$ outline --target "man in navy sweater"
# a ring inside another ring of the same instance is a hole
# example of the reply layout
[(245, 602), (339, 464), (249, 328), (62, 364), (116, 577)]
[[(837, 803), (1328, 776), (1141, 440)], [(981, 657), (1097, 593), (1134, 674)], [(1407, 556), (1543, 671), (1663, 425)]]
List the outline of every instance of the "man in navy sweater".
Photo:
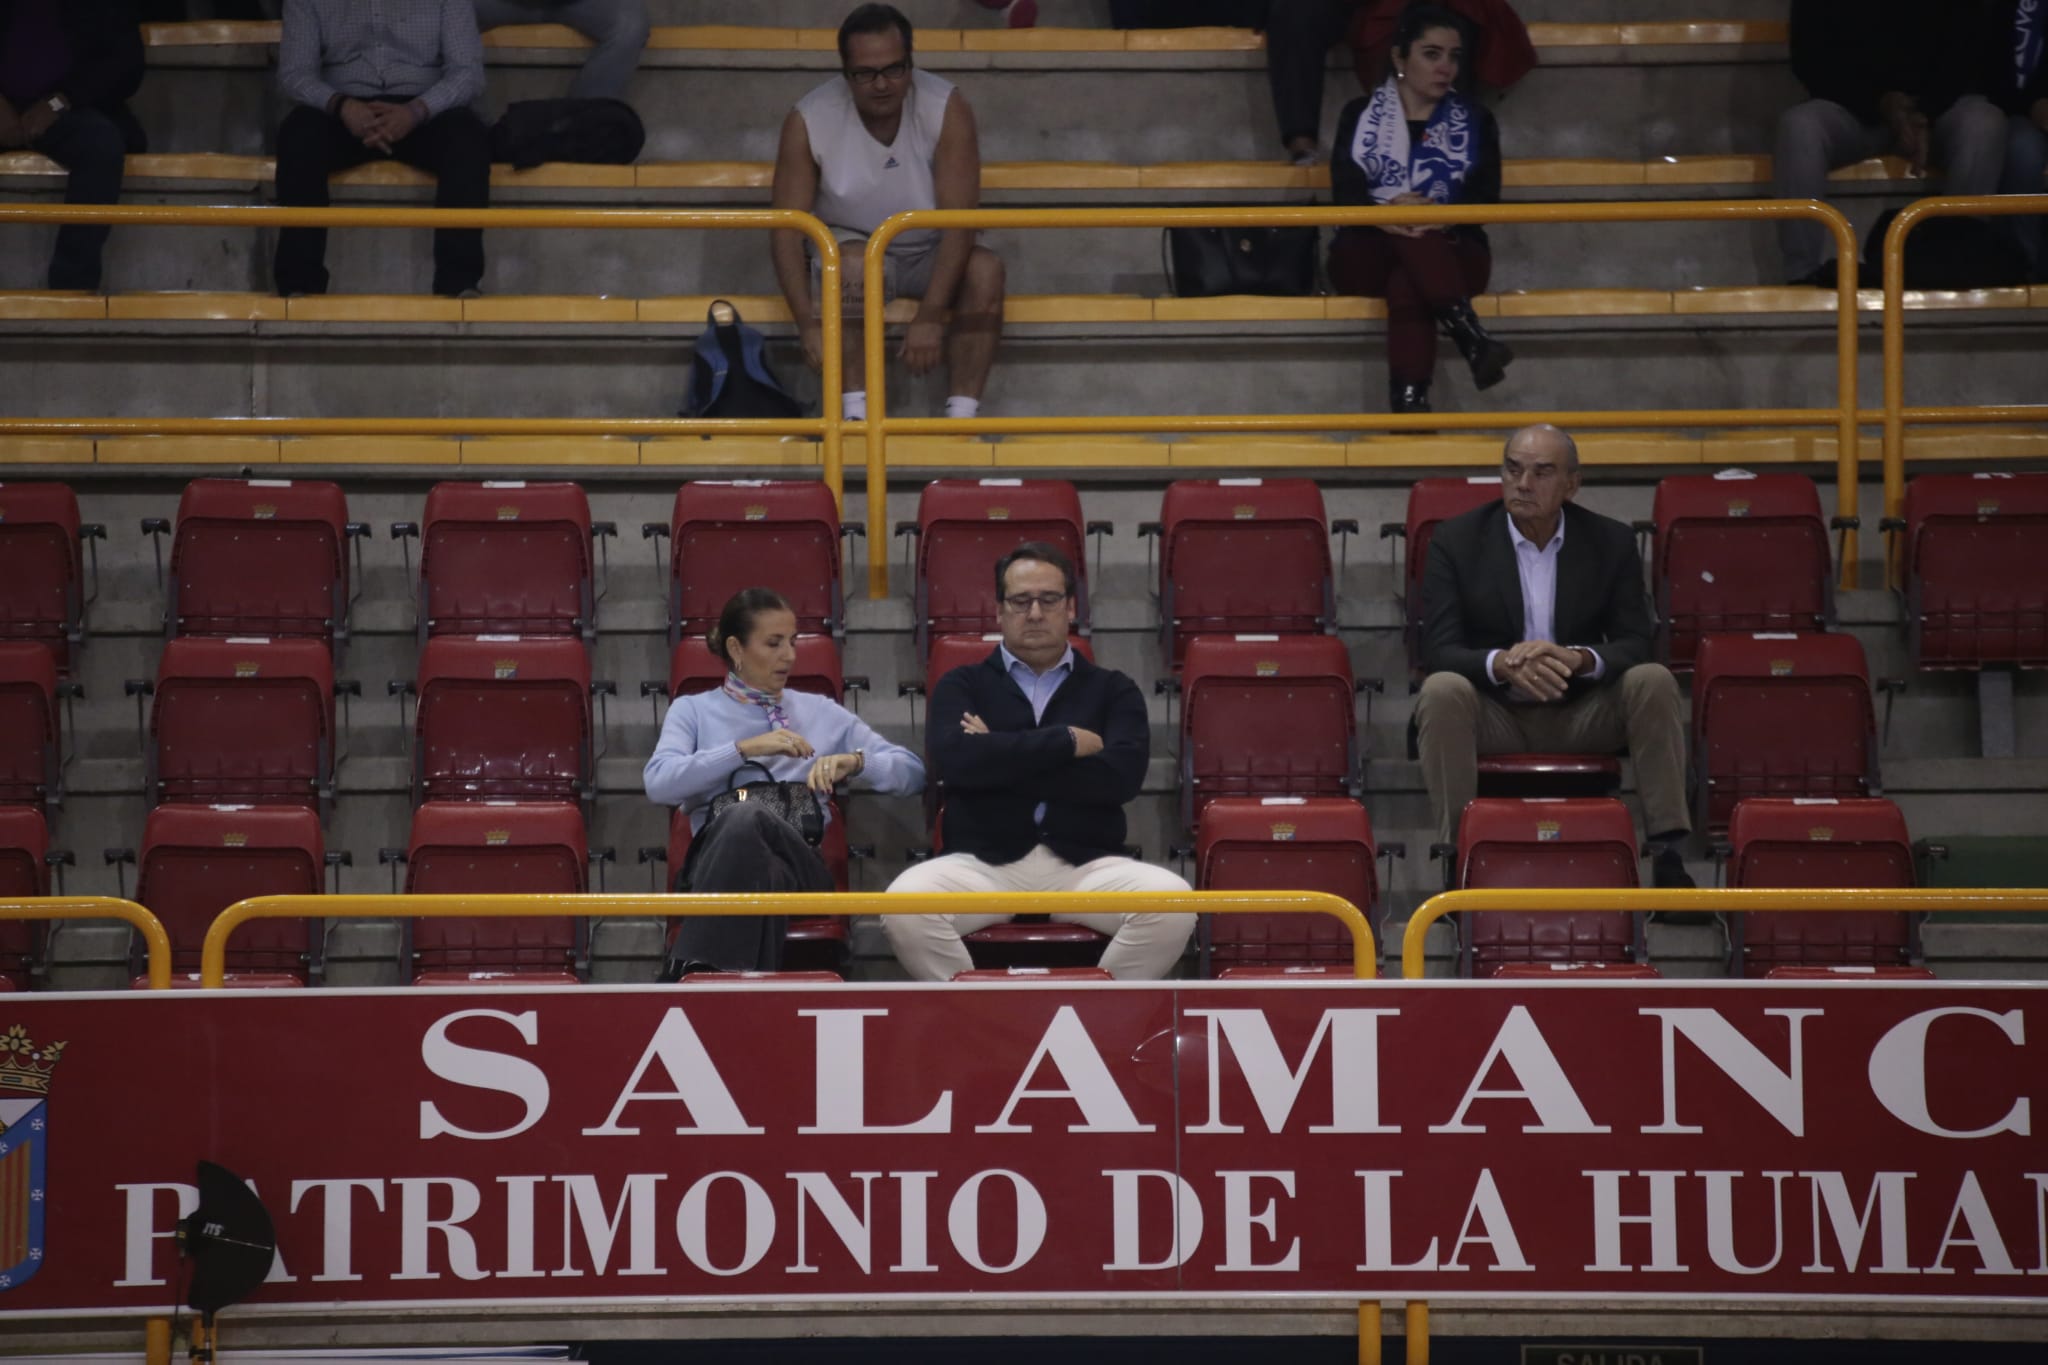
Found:
[[(1067, 636), (1075, 607), (1073, 567), (1059, 550), (1041, 543), (1026, 543), (999, 561), (995, 575), (1002, 644), (982, 662), (953, 669), (935, 686), (928, 712), (928, 761), (943, 790), (943, 855), (912, 867), (895, 880), (890, 891), (927, 892), (1186, 891), (1181, 877), (1124, 855), (1126, 824), (1122, 807), (1139, 793), (1149, 757), (1149, 716), (1143, 696), (1128, 676), (1093, 664), (1073, 651)], [(1137, 913), (1063, 916), (1113, 936), (1100, 965), (1120, 980), (1164, 977), (1183, 951), (1196, 922), (1192, 914)], [(944, 981), (972, 966), (961, 936), (1010, 919), (1008, 914), (882, 917), (893, 949), (913, 979)]]

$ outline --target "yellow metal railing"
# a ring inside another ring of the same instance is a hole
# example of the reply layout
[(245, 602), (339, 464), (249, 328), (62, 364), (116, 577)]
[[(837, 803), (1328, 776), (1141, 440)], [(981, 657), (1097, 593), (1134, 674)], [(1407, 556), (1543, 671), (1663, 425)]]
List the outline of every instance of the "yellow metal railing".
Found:
[(151, 989), (170, 989), (172, 973), (171, 944), (162, 923), (143, 906), (129, 900), (103, 897), (54, 897), (50, 898), (26, 898), (0, 901), (0, 920), (63, 920), (118, 919), (125, 921), (143, 936), (147, 953), (147, 978)]
[[(1971, 197), (1938, 197), (1919, 200), (1900, 210), (1889, 227), (1883, 245), (1883, 506), (1886, 519), (1903, 517), (1905, 500), (1904, 433), (1906, 422), (2048, 421), (2048, 405), (1906, 408), (1904, 388), (1905, 341), (1904, 294), (1905, 244), (1915, 227), (1932, 218), (1951, 216), (2048, 216), (2048, 194)], [(1887, 553), (1888, 579), (1895, 587), (1901, 559), (1896, 539)]]
[(803, 233), (820, 259), (820, 319), (823, 349), (821, 414), (815, 418), (769, 419), (645, 418), (40, 418), (0, 417), (0, 433), (23, 435), (263, 435), (267, 436), (380, 435), (572, 436), (643, 435), (813, 436), (820, 439), (824, 481), (843, 508), (842, 329), (841, 253), (833, 233), (812, 214), (776, 209), (682, 210), (622, 208), (487, 209), (207, 207), (162, 205), (66, 206), (0, 206), (0, 225), (86, 223), (122, 226), (166, 225), (241, 228), (325, 227), (533, 229), (595, 229), (788, 230)]
[(1340, 920), (1352, 935), (1354, 975), (1371, 979), (1378, 971), (1371, 929), (1362, 912), (1345, 900), (1323, 892), (1192, 891), (1172, 893), (994, 893), (965, 898), (948, 893), (839, 893), (682, 895), (598, 893), (567, 895), (358, 895), (270, 896), (244, 900), (227, 907), (210, 925), (202, 945), (201, 985), (218, 988), (224, 980), (227, 942), (237, 926), (256, 918), (305, 918), (705, 916), (758, 915), (827, 916), (959, 913), (970, 902), (975, 912), (1060, 915), (1147, 912), (1188, 913), (1322, 913)]
[(1527, 912), (1554, 913), (1618, 911), (1706, 911), (1728, 913), (1807, 911), (1848, 912), (2021, 912), (2048, 909), (2048, 890), (1979, 889), (1975, 890), (1865, 889), (1796, 890), (1743, 889), (1499, 889), (1454, 890), (1430, 897), (1410, 916), (1402, 940), (1402, 978), (1422, 979), (1424, 968), (1424, 945), (1429, 927), (1447, 914), (1463, 912)]
[[(866, 450), (869, 525), (886, 525), (887, 441), (890, 434), (1148, 433), (1279, 432), (1377, 429), (1461, 431), (1510, 428), (1541, 420), (1576, 429), (1667, 427), (1834, 425), (1837, 433), (1838, 515), (1855, 517), (1858, 474), (1856, 407), (1857, 319), (1856, 238), (1843, 214), (1820, 201), (1748, 201), (1614, 202), (1336, 207), (1157, 208), (920, 210), (891, 216), (871, 236), (866, 247), (865, 278), (882, 279), (888, 244), (909, 230), (1239, 226), (1353, 226), (1812, 219), (1829, 229), (1837, 248), (1836, 403), (1829, 408), (1382, 414), (1179, 415), (1074, 417), (1047, 416), (959, 419), (889, 418), (884, 377), (886, 365), (882, 290), (865, 291), (863, 320), (867, 391)], [(872, 598), (888, 595), (888, 557), (869, 539), (869, 588)], [(1843, 585), (1853, 587), (1857, 545), (1854, 530), (1843, 532)]]

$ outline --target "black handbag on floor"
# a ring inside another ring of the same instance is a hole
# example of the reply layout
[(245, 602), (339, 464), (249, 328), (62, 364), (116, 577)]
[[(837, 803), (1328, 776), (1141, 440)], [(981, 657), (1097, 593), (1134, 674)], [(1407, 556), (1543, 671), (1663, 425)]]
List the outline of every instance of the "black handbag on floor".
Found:
[(1230, 295), (1306, 296), (1315, 292), (1319, 230), (1311, 226), (1282, 227), (1201, 227), (1165, 229), (1163, 244), (1168, 278), (1175, 297)]
[[(714, 797), (709, 804), (705, 830), (709, 829), (723, 810), (744, 802), (764, 805), (776, 815), (797, 830), (807, 844), (815, 848), (822, 842), (824, 831), (824, 813), (817, 794), (805, 782), (775, 780), (763, 764), (750, 760), (728, 775), (728, 790)], [(752, 781), (736, 787), (731, 783), (749, 768), (758, 769), (766, 780)]]

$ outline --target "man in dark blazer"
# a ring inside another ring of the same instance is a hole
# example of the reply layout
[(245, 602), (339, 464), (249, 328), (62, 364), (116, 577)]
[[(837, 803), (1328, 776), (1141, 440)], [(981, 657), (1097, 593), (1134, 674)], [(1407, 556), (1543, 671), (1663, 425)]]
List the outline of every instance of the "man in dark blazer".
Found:
[[(1075, 605), (1075, 574), (1064, 553), (1043, 543), (1026, 543), (1000, 560), (994, 573), (1002, 644), (983, 661), (951, 670), (934, 688), (927, 717), (928, 766), (943, 790), (942, 855), (909, 868), (892, 883), (890, 891), (972, 894), (1007, 891), (1186, 891), (1188, 885), (1176, 874), (1125, 856), (1125, 805), (1140, 792), (1149, 757), (1150, 720), (1143, 694), (1126, 675), (1096, 666), (1072, 649), (1068, 636)], [(1138, 913), (1062, 916), (1112, 936), (1100, 964), (1119, 979), (1161, 979), (1179, 958), (1196, 922), (1191, 914)], [(883, 916), (883, 926), (900, 961), (914, 979), (945, 981), (972, 965), (961, 936), (1012, 918), (1008, 914)]]
[[(67, 204), (112, 204), (119, 200), (126, 154), (145, 150), (144, 132), (125, 102), (138, 90), (144, 74), (144, 49), (136, 8), (129, 0), (0, 0), (0, 151), (27, 148), (47, 156), (67, 170)], [(59, 227), (47, 278), (50, 289), (94, 291), (100, 288), (102, 254), (108, 227), (70, 224)]]
[(1442, 843), (1454, 843), (1464, 807), (1475, 794), (1478, 755), (1503, 752), (1614, 752), (1625, 744), (1633, 759), (1649, 839), (1658, 850), (1652, 873), (1657, 886), (1689, 886), (1679, 847), (1691, 829), (1685, 789), (1686, 711), (1670, 670), (1649, 660), (1654, 629), (1631, 528), (1573, 504), (1580, 482), (1577, 449), (1568, 433), (1544, 423), (1517, 430), (1505, 445), (1501, 501), (1442, 522), (1431, 541), (1424, 582), (1426, 678), (1416, 705), (1418, 748)]

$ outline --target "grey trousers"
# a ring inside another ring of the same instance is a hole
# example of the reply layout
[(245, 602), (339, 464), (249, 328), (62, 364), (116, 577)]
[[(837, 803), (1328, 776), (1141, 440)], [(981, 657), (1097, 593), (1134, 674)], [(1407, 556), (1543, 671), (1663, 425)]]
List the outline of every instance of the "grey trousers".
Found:
[[(1841, 105), (1814, 98), (1789, 109), (1779, 118), (1774, 159), (1774, 197), (1796, 199), (1825, 199), (1830, 171), (1895, 149), (1891, 131), (1884, 124), (1866, 125)], [(1984, 195), (1996, 191), (2005, 161), (2007, 115), (1979, 95), (1965, 95), (1932, 123), (1930, 156), (1941, 173), (1941, 192), (1951, 195)], [(1795, 281), (1815, 271), (1831, 253), (1829, 236), (1819, 223), (1787, 218), (1778, 228), (1786, 278)]]
[(1454, 843), (1464, 808), (1476, 795), (1478, 758), (1480, 754), (1533, 752), (1610, 754), (1626, 746), (1632, 759), (1647, 834), (1659, 835), (1691, 829), (1685, 782), (1688, 713), (1674, 676), (1662, 664), (1644, 663), (1628, 669), (1619, 680), (1591, 689), (1569, 701), (1553, 704), (1509, 705), (1457, 673), (1439, 672), (1427, 676), (1416, 704), (1418, 752), (1441, 843)]
[(568, 93), (576, 98), (621, 98), (640, 60), (649, 32), (646, 0), (474, 0), (480, 30), (515, 24), (557, 23), (568, 26), (591, 40), (595, 46)]
[[(1998, 189), (2003, 194), (2048, 194), (2048, 133), (2027, 117), (2015, 115), (2010, 118), (2004, 171)], [(2003, 218), (2018, 239), (2035, 279), (2041, 279), (2043, 252), (2048, 246), (2044, 239), (2044, 218), (2030, 216)]]

